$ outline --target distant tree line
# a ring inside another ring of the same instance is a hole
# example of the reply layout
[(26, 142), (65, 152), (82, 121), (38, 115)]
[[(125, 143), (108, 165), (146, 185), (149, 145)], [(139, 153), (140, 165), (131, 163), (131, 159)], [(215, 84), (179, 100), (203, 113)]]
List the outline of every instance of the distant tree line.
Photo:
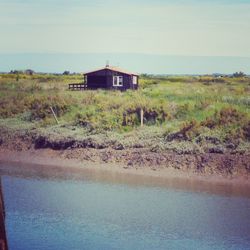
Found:
[(8, 73), (13, 74), (23, 74), (32, 75), (36, 72), (35, 71), (31, 69), (26, 69), (28, 70), (12, 70)]
[(240, 71), (241, 72), (237, 72), (233, 73), (233, 77), (245, 77), (246, 75), (244, 72)]
[(63, 75), (70, 75), (70, 71), (66, 70), (63, 72)]
[(12, 70), (8, 73), (11, 74), (17, 74), (15, 75), (21, 74), (19, 75), (24, 74), (29, 75), (40, 74), (42, 75), (49, 74), (57, 76), (62, 75), (77, 75), (81, 73), (71, 72), (68, 70), (66, 70), (61, 73), (53, 73), (39, 72), (35, 72), (35, 71), (31, 69), (22, 70), (18, 70), (14, 69), (16, 70)]

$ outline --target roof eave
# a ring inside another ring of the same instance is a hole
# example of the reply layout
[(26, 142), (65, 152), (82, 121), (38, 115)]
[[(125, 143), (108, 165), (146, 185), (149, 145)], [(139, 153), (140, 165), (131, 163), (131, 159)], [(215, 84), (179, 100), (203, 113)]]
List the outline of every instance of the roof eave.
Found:
[(90, 71), (83, 73), (83, 75), (85, 75), (97, 72), (103, 70), (107, 70), (114, 71), (129, 75), (139, 76), (139, 74), (131, 72), (127, 72), (122, 70), (109, 68), (107, 67), (103, 68), (101, 68), (96, 70)]

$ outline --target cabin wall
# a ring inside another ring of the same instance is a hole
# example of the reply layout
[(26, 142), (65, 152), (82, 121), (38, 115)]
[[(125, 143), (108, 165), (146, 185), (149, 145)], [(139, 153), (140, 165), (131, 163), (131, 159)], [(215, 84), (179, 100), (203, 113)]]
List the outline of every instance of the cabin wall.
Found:
[(140, 77), (136, 75), (137, 80), (136, 84), (133, 84), (133, 76), (135, 75), (131, 75), (130, 88), (133, 89), (138, 89), (139, 78)]
[(90, 89), (96, 89), (101, 88), (106, 89), (107, 87), (107, 81), (106, 74), (106, 70), (101, 70), (91, 73), (87, 74), (87, 88)]
[[(135, 86), (135, 84), (133, 84), (133, 76), (131, 75), (126, 74), (110, 70), (106, 69), (105, 69), (103, 70), (102, 70), (90, 73), (87, 74), (87, 88), (90, 89), (95, 89), (99, 88), (108, 89), (117, 89), (121, 90), (132, 89), (137, 89), (138, 87), (138, 82)], [(113, 76), (122, 76), (123, 78), (123, 86), (113, 86)]]
[[(108, 86), (109, 89), (116, 89), (123, 90), (130, 89), (130, 75), (129, 75), (122, 73), (113, 71), (109, 71), (111, 72), (108, 72), (107, 78)], [(123, 78), (123, 86), (113, 86), (113, 76), (122, 76)]]

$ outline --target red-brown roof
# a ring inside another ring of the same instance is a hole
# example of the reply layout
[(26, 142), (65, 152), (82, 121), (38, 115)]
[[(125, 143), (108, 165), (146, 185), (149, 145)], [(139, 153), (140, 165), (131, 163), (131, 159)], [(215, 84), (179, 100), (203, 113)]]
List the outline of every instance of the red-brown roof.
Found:
[(125, 70), (121, 69), (117, 67), (111, 66), (107, 66), (105, 67), (91, 71), (83, 73), (85, 74), (83, 75), (96, 72), (102, 70), (107, 69), (109, 70), (118, 72), (130, 75), (133, 75), (138, 76), (138, 75), (137, 73), (129, 72)]

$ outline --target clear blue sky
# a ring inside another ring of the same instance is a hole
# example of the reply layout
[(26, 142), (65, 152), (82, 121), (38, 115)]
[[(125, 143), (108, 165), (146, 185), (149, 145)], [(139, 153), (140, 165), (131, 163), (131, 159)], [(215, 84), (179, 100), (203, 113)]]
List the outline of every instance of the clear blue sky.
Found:
[[(108, 0), (103, 1), (97, 0), (88, 1), (82, 0), (0, 0), (0, 54), (53, 53), (60, 54), (64, 53), (71, 54), (94, 53), (96, 58), (98, 54), (142, 54), (172, 56), (198, 57), (203, 58), (202, 56), (224, 58), (224, 62), (228, 65), (228, 57), (235, 57), (238, 63), (240, 58), (245, 57), (250, 58), (250, 0), (182, 0), (127, 0), (122, 1)], [(0, 61), (0, 65), (3, 69), (18, 66), (15, 58), (8, 65)], [(242, 69), (250, 68), (249, 60), (242, 59)], [(33, 62), (39, 71), (39, 64), (34, 57)], [(142, 67), (139, 71), (143, 71), (144, 61), (138, 59)], [(217, 70), (207, 66), (207, 72)], [(186, 73), (197, 73), (188, 69)], [(235, 69), (240, 71), (241, 63)], [(226, 72), (230, 68), (221, 68)], [(174, 61), (177, 70), (178, 62)], [(123, 66), (123, 62), (119, 61), (119, 65)], [(206, 71), (206, 67), (199, 72)], [(65, 67), (70, 66), (65, 63)]]

